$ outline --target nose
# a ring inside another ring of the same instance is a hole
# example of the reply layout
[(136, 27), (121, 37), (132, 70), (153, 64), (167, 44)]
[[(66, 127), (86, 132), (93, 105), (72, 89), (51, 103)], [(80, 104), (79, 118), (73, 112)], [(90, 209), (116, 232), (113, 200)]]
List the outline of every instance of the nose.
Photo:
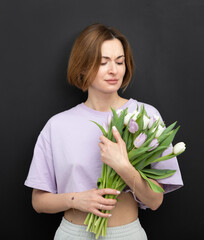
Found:
[(110, 74), (114, 74), (114, 76), (117, 72), (117, 66), (115, 62), (110, 62), (109, 65), (109, 72)]

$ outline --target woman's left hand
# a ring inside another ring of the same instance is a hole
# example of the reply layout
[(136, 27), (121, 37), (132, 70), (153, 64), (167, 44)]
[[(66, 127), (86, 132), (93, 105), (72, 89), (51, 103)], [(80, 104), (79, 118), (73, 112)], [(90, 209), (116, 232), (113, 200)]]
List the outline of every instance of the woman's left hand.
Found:
[(108, 165), (116, 171), (116, 172), (125, 166), (126, 166), (131, 163), (129, 161), (125, 143), (121, 137), (119, 132), (118, 131), (115, 126), (113, 126), (112, 130), (114, 138), (116, 139), (116, 143), (113, 142), (108, 139), (104, 136), (103, 135), (100, 137), (100, 141), (102, 141), (98, 144), (100, 148), (101, 158), (101, 159), (104, 163)]

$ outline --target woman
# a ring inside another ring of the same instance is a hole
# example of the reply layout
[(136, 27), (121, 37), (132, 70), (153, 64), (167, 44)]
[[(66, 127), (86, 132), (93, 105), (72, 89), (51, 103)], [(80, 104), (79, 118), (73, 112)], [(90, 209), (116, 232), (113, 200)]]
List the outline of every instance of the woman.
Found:
[[(71, 84), (89, 93), (85, 103), (81, 103), (69, 110), (56, 115), (49, 120), (38, 137), (31, 166), (25, 185), (33, 188), (32, 203), (35, 210), (40, 213), (55, 213), (63, 211), (64, 216), (55, 236), (55, 240), (72, 239), (94, 239), (94, 234), (85, 231), (84, 220), (89, 212), (102, 217), (109, 218), (108, 223), (107, 235), (104, 239), (125, 239), (138, 240), (147, 239), (144, 229), (140, 225), (138, 217), (138, 206), (155, 210), (160, 206), (163, 200), (163, 194), (153, 192), (137, 171), (129, 162), (125, 145), (117, 129), (113, 126), (113, 135), (118, 142), (114, 143), (102, 136), (99, 128), (89, 120), (95, 121), (101, 124), (106, 122), (111, 109), (124, 109), (128, 106), (128, 111), (132, 112), (141, 103), (132, 99), (125, 99), (119, 96), (118, 89), (127, 87), (131, 79), (133, 70), (133, 59), (129, 45), (125, 37), (118, 30), (99, 24), (93, 24), (85, 29), (78, 37), (73, 47), (68, 66), (68, 79)], [(100, 177), (103, 162), (112, 167), (123, 179), (128, 187), (121, 193), (113, 189), (102, 189), (98, 190), (96, 185), (98, 177)], [(157, 163), (152, 167), (159, 168), (177, 169), (176, 173), (171, 177), (154, 183), (162, 186), (166, 192), (176, 189), (183, 185), (176, 157), (162, 163)], [(144, 105), (149, 116), (155, 114), (159, 115), (158, 111), (149, 104)], [(120, 201), (102, 198), (106, 194), (115, 194)], [(100, 210), (111, 210), (111, 214), (101, 212)]]

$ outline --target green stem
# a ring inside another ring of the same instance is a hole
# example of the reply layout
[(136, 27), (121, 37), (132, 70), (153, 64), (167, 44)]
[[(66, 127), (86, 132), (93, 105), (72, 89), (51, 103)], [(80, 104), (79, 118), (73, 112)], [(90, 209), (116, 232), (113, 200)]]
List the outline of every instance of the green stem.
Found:
[(105, 221), (105, 218), (102, 218), (102, 221), (100, 225), (99, 229), (97, 229), (97, 231), (96, 238), (94, 239), (98, 239), (100, 234)]
[(105, 221), (104, 225), (102, 229), (102, 234), (100, 235), (104, 237), (105, 235), (106, 237), (107, 228), (108, 218), (106, 218)]
[(88, 225), (90, 217), (91, 217), (91, 213), (88, 213), (88, 214), (84, 222), (85, 225)]
[(86, 230), (87, 231), (89, 231), (90, 227), (91, 227), (94, 216), (94, 214), (91, 214), (91, 216), (89, 220), (88, 226)]

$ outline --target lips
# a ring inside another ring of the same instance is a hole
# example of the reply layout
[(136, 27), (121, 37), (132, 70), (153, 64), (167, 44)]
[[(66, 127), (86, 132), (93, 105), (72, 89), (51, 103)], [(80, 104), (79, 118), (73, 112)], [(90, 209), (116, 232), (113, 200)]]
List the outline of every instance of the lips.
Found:
[(105, 81), (108, 82), (108, 83), (113, 85), (116, 84), (117, 84), (118, 80), (119, 79), (109, 79)]

